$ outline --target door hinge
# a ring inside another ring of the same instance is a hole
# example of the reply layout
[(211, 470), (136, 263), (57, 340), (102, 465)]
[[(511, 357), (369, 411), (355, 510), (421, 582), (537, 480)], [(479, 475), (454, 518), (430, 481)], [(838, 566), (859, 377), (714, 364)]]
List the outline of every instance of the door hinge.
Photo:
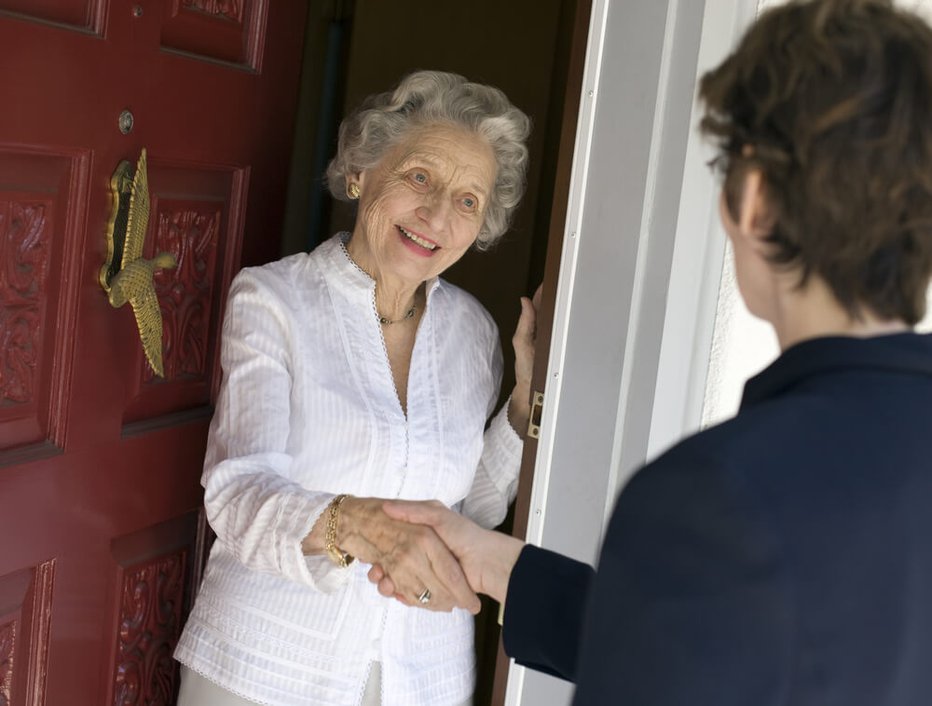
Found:
[(542, 409), (544, 398), (544, 393), (534, 390), (528, 423), (527, 436), (531, 438), (538, 439), (540, 435), (540, 424)]

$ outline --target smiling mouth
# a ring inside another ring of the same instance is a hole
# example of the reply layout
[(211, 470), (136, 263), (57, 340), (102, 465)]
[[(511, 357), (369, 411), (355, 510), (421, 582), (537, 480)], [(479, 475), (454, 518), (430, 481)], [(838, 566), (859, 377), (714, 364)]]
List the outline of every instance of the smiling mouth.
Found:
[(419, 246), (430, 251), (434, 251), (440, 247), (437, 244), (420, 237), (417, 235), (408, 231), (404, 228), (400, 226), (397, 226), (398, 230), (407, 238)]

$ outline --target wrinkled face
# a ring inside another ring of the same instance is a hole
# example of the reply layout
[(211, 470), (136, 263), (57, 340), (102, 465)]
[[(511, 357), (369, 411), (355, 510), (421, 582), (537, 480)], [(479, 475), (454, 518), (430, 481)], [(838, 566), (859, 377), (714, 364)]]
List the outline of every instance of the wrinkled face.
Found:
[(495, 180), (497, 168), (492, 148), (482, 136), (451, 126), (437, 125), (415, 130), (401, 143), (387, 153), (377, 166), (359, 174), (360, 196), (359, 213), (349, 246), (352, 259), (377, 280), (399, 280), (406, 285), (415, 286), (441, 273), (458, 260), (475, 241), (479, 233)]

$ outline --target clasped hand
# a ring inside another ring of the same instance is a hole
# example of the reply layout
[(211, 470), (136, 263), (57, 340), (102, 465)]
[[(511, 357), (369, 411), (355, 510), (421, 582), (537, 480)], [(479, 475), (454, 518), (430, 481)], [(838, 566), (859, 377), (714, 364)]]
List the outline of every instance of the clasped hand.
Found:
[[(457, 558), (435, 529), (427, 522), (410, 521), (399, 512), (392, 514), (390, 506), (396, 504), (377, 498), (354, 498), (346, 499), (342, 507), (340, 548), (357, 558), (376, 567), (380, 578), (386, 577), (384, 595), (393, 596), (407, 605), (415, 605), (437, 611), (449, 611), (456, 607), (463, 608), (475, 614), (480, 610), (480, 602)], [(415, 507), (421, 503), (410, 503)]]
[[(465, 608), (474, 614), (478, 613), (480, 604), (476, 594), (481, 590), (477, 575), (469, 577), (456, 551), (456, 535), (446, 537), (455, 545), (451, 546), (437, 533), (456, 528), (455, 517), (451, 523), (445, 516), (445, 512), (469, 522), (436, 501), (419, 502), (409, 501), (387, 501), (382, 504), (385, 514), (406, 524), (415, 540), (399, 542), (390, 554), (384, 554), (382, 560), (373, 564), (368, 574), (370, 581), (377, 585), (380, 595), (394, 597), (406, 605), (426, 608), (432, 610), (448, 611), (455, 607)], [(414, 572), (430, 592), (430, 600), (425, 602), (418, 599), (420, 589), (406, 590), (405, 585), (410, 583), (407, 579), (412, 573), (408, 567), (419, 567)]]
[[(452, 605), (431, 602), (421, 606), (434, 610), (449, 610), (453, 607), (465, 608), (476, 614), (479, 606), (476, 594), (481, 593), (503, 602), (506, 594), (509, 576), (525, 543), (515, 538), (495, 531), (486, 530), (437, 501), (398, 501), (383, 501), (382, 510), (389, 517), (432, 532), (422, 545), (430, 550), (429, 563), (441, 569), (435, 572), (438, 578), (444, 581), (444, 592), (453, 599)], [(368, 574), (369, 580), (376, 584), (381, 595), (396, 598), (407, 605), (419, 605), (418, 601), (409, 600), (410, 592), (402, 589), (406, 575), (394, 569), (417, 563), (425, 558), (417, 555), (423, 548), (417, 543), (407, 543), (398, 547), (387, 562), (374, 562)], [(476, 602), (458, 603), (454, 597), (465, 596), (468, 592)], [(434, 540), (441, 542), (443, 546), (438, 548)], [(434, 588), (427, 585), (433, 597)], [(457, 563), (456, 569), (450, 564)]]

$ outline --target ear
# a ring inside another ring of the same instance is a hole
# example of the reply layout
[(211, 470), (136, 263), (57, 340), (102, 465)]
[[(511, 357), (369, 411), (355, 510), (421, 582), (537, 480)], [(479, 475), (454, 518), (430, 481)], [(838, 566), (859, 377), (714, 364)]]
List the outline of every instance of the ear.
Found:
[(764, 245), (764, 240), (772, 231), (774, 222), (767, 194), (766, 185), (762, 171), (756, 168), (750, 168), (744, 176), (741, 188), (737, 235), (748, 240), (748, 244), (755, 245), (759, 247)]

